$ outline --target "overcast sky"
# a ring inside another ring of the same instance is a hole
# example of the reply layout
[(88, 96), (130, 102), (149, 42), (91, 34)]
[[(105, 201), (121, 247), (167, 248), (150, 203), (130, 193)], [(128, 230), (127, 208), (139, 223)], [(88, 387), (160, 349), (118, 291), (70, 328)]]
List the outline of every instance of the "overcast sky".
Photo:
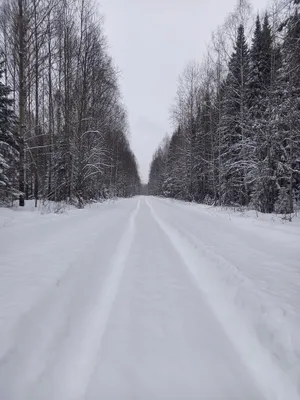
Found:
[[(227, 15), (234, 9), (237, 0), (99, 0), (100, 10), (105, 17), (105, 31), (107, 35), (110, 48), (110, 53), (121, 72), (120, 81), (122, 93), (128, 112), (131, 135), (131, 146), (137, 158), (142, 179), (147, 182), (150, 161), (155, 150), (166, 133), (171, 133), (172, 129), (169, 119), (169, 111), (175, 97), (177, 86), (177, 78), (188, 62), (195, 59), (200, 61), (205, 54), (207, 44), (210, 42), (212, 31), (222, 24)], [(268, 0), (252, 0), (254, 9), (264, 9)]]

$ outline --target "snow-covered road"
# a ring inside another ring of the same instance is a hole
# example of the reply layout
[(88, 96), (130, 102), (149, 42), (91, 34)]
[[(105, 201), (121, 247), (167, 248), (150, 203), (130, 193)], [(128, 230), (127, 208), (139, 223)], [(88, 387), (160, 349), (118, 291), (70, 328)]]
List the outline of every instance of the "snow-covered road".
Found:
[(106, 400), (199, 399), (252, 399), (298, 399), (300, 363), (299, 342), (300, 270), (299, 230), (279, 227), (278, 234), (266, 224), (255, 226), (249, 221), (243, 222), (210, 212), (208, 209), (155, 198), (138, 197), (91, 209), (70, 212), (66, 215), (47, 215), (0, 228), (0, 400), (63, 400), (102, 399)]

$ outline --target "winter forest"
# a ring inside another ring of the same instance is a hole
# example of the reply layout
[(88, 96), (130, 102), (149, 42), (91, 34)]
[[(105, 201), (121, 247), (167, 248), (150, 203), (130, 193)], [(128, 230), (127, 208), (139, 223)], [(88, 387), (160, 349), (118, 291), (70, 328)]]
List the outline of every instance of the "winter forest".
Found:
[(177, 96), (171, 110), (174, 131), (171, 137), (166, 137), (154, 155), (150, 170), (149, 189), (150, 194), (210, 204), (241, 207), (248, 206), (266, 213), (276, 212), (289, 214), (295, 212), (300, 200), (300, 25), (299, 0), (275, 1), (263, 15), (256, 15), (247, 1), (240, 1), (223, 25), (214, 32), (203, 63), (191, 62), (179, 78)]
[[(127, 197), (139, 193), (141, 185), (136, 159), (130, 148), (127, 116), (118, 84), (118, 71), (108, 53), (106, 37), (103, 32), (103, 20), (89, 0), (2, 0), (0, 15), (0, 203), (10, 205), (17, 197), (21, 206), (26, 199), (64, 201), (73, 201), (80, 206), (89, 201), (118, 196)], [(214, 32), (203, 62), (190, 62), (179, 78), (176, 99), (171, 108), (171, 118), (174, 128), (173, 135), (166, 137), (154, 155), (150, 170), (148, 190), (149, 194), (209, 204), (240, 207), (249, 206), (262, 212), (292, 214), (298, 207), (300, 200), (300, 31), (299, 0), (276, 0), (263, 15), (257, 15), (247, 0), (241, 0), (223, 24)]]
[(129, 146), (127, 117), (118, 86), (118, 72), (107, 50), (107, 42), (102, 30), (103, 21), (89, 0), (2, 0), (0, 14), (0, 203), (8, 205), (18, 197), (21, 207), (26, 199), (44, 199), (58, 201), (73, 201), (80, 206), (90, 200), (117, 196), (128, 197), (139, 192), (140, 182), (136, 160)]
[(0, 0), (0, 400), (127, 400), (190, 399), (300, 400), (300, 35), (300, 0), (251, 0), (214, 0)]

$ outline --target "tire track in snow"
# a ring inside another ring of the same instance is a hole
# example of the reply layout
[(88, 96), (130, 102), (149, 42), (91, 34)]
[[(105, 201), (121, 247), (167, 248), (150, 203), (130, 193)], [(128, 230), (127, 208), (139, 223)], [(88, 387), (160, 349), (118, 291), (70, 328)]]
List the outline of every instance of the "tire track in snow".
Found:
[[(140, 207), (139, 199), (120, 226), (121, 233), (115, 238), (111, 235), (115, 227), (108, 231), (102, 247), (103, 231), (93, 237), (91, 244), (79, 254), (75, 264), (70, 266), (59, 282), (33, 310), (22, 319), (16, 330), (15, 347), (10, 350), (1, 361), (0, 368), (0, 397), (15, 400), (52, 400), (79, 399), (83, 398), (96, 362), (97, 356), (101, 348), (101, 342), (120, 283), (129, 251), (135, 234), (135, 219)], [(7, 378), (14, 375), (14, 382)], [(97, 227), (92, 224), (92, 230)], [(95, 224), (99, 223), (97, 218)]]
[[(191, 278), (195, 283), (199, 290), (203, 293), (208, 304), (221, 323), (225, 332), (237, 350), (252, 376), (259, 385), (261, 390), (266, 398), (271, 400), (284, 400), (286, 399), (295, 400), (299, 399), (297, 391), (291, 384), (288, 377), (276, 366), (269, 355), (263, 348), (244, 322), (231, 304), (226, 301), (226, 291), (216, 272), (211, 270), (215, 268), (213, 264), (205, 254), (205, 245), (195, 238), (195, 242), (199, 245), (201, 252), (197, 251), (185, 234), (174, 228), (159, 217), (152, 206), (146, 198), (146, 203), (149, 208), (154, 219), (158, 225), (167, 237), (186, 268)], [(207, 267), (202, 267), (207, 263)], [(268, 370), (268, 375), (264, 372)]]
[(140, 200), (138, 200), (137, 205), (130, 216), (128, 225), (123, 234), (110, 264), (109, 271), (101, 288), (99, 288), (99, 292), (94, 300), (94, 303), (81, 323), (70, 344), (63, 348), (58, 361), (51, 371), (51, 377), (49, 374), (45, 377), (46, 387), (42, 387), (42, 391), (38, 393), (35, 398), (39, 399), (42, 393), (49, 400), (54, 398), (58, 400), (69, 399), (83, 399), (88, 388), (91, 377), (95, 369), (99, 353), (101, 352), (102, 341), (116, 296), (120, 285), (128, 256), (135, 236), (135, 220), (140, 208)]

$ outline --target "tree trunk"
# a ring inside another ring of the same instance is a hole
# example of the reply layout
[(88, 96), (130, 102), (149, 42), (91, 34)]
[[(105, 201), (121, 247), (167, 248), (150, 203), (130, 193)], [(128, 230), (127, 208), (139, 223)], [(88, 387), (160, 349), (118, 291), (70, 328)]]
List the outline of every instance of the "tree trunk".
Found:
[(24, 139), (25, 127), (25, 99), (26, 99), (24, 75), (24, 67), (25, 45), (23, 5), (23, 0), (18, 0), (18, 8), (19, 16), (18, 14), (19, 42), (19, 136), (20, 140), (19, 159), (19, 189), (20, 193), (19, 200), (19, 205), (23, 207), (25, 204), (24, 194), (25, 186), (25, 170), (24, 166), (25, 156), (25, 143)]

